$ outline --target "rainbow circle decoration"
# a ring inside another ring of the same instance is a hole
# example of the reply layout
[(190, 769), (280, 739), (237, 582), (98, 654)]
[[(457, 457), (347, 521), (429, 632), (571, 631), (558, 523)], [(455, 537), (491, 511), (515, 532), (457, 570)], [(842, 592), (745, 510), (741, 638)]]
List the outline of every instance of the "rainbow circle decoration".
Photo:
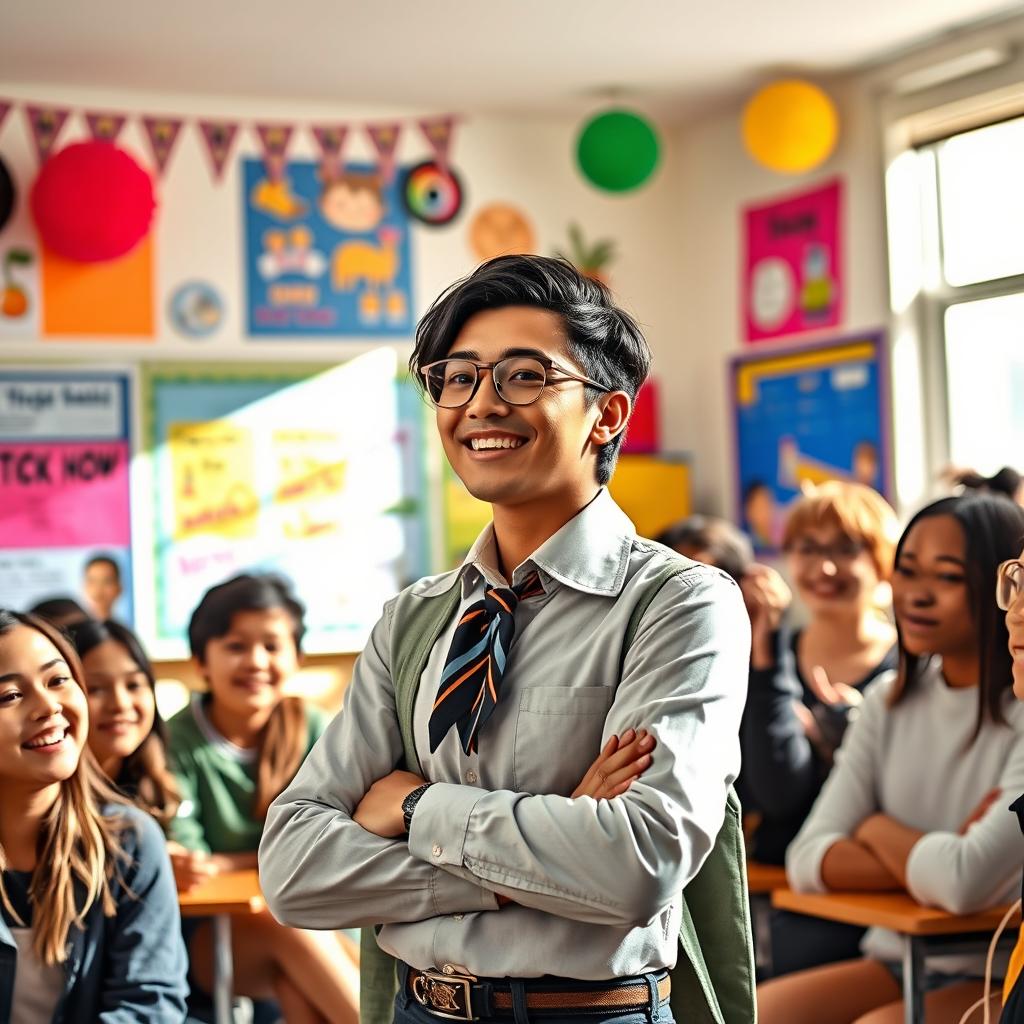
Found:
[(410, 168), (407, 173), (402, 191), (405, 208), (410, 216), (425, 224), (437, 227), (449, 224), (459, 213), (463, 205), (463, 189), (459, 178), (451, 168), (443, 168), (434, 161), (424, 161)]

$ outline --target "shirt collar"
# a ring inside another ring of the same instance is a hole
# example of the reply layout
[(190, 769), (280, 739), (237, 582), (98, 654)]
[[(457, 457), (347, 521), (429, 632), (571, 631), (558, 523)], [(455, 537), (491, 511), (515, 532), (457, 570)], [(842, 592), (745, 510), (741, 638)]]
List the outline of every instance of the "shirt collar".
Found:
[[(541, 571), (543, 581), (545, 575), (584, 593), (616, 597), (622, 590), (630, 554), (636, 534), (633, 524), (613, 500), (606, 489), (602, 488), (591, 502), (544, 543), (515, 570), (512, 583), (518, 585), (530, 570), (535, 568)], [(464, 597), (469, 595), (481, 576), (492, 582), (500, 582), (493, 526), (489, 523), (478, 537), (458, 570), (438, 579), (430, 588), (432, 593), (439, 594), (450, 590), (457, 580), (462, 580)]]

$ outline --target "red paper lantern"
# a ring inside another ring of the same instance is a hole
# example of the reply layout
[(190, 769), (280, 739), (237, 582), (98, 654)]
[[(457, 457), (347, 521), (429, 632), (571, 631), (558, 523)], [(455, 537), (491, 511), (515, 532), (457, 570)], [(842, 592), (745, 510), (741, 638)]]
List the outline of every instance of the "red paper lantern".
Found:
[(150, 176), (127, 152), (108, 141), (87, 141), (69, 145), (49, 158), (43, 165), (32, 188), (30, 202), (33, 218), (43, 243), (56, 254), (77, 262), (96, 262), (117, 259), (132, 250), (148, 233), (155, 208), (153, 185)]

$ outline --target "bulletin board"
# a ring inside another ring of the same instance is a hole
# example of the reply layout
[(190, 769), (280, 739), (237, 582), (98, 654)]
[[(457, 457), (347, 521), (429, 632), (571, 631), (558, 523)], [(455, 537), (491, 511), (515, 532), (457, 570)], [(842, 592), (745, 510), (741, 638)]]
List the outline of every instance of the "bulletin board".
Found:
[(857, 481), (888, 495), (890, 434), (887, 359), (887, 347), (882, 333), (871, 333), (801, 348), (739, 357), (732, 361), (730, 389), (734, 413), (737, 476), (738, 518), (760, 551), (777, 551), (786, 507), (805, 487), (832, 479)]
[(112, 610), (115, 617), (130, 624), (133, 620), (129, 474), (131, 457), (129, 376), (125, 372), (36, 368), (0, 370), (0, 606), (23, 610), (44, 599), (60, 596), (81, 600), (82, 573), (89, 558), (100, 553), (113, 559), (119, 567), (124, 592)]
[(361, 650), (384, 605), (403, 585), (429, 571), (428, 513), (422, 466), (422, 406), (409, 403), (408, 387), (397, 377), (394, 352), (382, 349), (339, 364), (151, 365), (143, 374), (144, 444), (151, 458), (156, 649), (160, 658), (185, 656), (185, 634), (190, 613), (206, 588), (242, 571), (279, 571), (290, 579), (307, 608), (305, 650), (316, 654)]

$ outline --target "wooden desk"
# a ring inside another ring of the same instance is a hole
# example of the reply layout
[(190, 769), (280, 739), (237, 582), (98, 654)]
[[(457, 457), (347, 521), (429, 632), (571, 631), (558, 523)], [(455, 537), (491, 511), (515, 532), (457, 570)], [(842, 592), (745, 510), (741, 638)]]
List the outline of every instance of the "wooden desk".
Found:
[(771, 936), (771, 895), (774, 891), (787, 885), (785, 870), (782, 866), (764, 864), (747, 860), (747, 882), (755, 944), (755, 962), (761, 973), (761, 977), (770, 976), (773, 967)]
[(178, 894), (181, 917), (200, 917), (211, 916), (213, 920), (214, 956), (214, 987), (213, 998), (216, 1024), (232, 1024), (233, 972), (231, 948), (231, 916), (246, 916), (262, 912), (266, 905), (260, 890), (257, 869), (215, 875), (188, 892)]
[[(787, 888), (773, 892), (772, 904), (777, 908), (829, 920), (866, 927), (882, 927), (900, 933), (904, 942), (903, 975), (904, 1021), (908, 1024), (924, 1024), (924, 963), (926, 956), (942, 953), (983, 952), (1006, 912), (1006, 906), (971, 915), (959, 916), (921, 905), (903, 893), (849, 893), (799, 894)], [(1016, 933), (1007, 931), (1007, 939), (1012, 942)]]

